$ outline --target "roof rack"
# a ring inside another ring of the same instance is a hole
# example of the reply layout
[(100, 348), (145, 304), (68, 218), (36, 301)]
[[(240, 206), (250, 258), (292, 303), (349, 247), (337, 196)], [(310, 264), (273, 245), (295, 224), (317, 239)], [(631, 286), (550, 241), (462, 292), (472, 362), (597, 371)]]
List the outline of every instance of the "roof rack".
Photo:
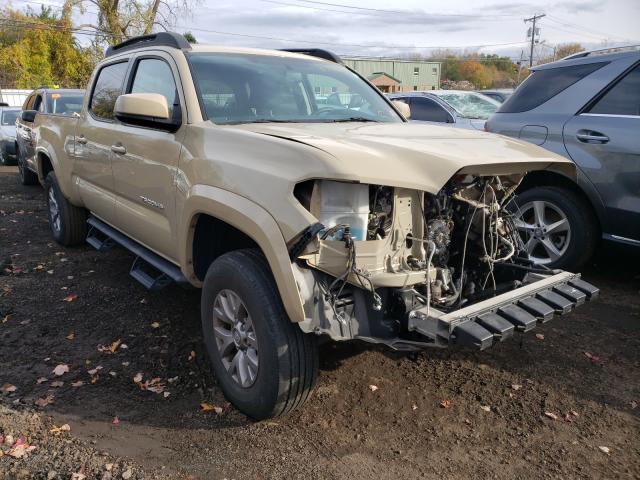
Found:
[(106, 57), (125, 51), (148, 46), (167, 46), (183, 50), (187, 50), (191, 48), (189, 42), (180, 34), (172, 32), (160, 32), (153, 34), (140, 36), (131, 38), (123, 42), (113, 46), (108, 47), (105, 54)]
[(608, 53), (613, 53), (624, 52), (629, 51), (640, 50), (640, 43), (635, 45), (627, 45), (615, 47), (609, 47), (605, 48), (586, 51), (582, 51), (565, 57), (560, 60), (567, 60), (571, 59), (582, 58), (592, 55), (600, 55)]
[(279, 50), (294, 53), (298, 53), (315, 57), (327, 60), (339, 64), (343, 64), (342, 59), (337, 55), (329, 51), (322, 49), (314, 48), (309, 49), (281, 49)]

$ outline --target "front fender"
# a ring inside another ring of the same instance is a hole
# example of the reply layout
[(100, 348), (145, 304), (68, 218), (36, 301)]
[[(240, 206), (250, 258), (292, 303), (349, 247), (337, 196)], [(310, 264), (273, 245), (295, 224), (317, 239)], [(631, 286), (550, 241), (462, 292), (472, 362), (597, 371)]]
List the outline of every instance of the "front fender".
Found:
[(285, 309), (292, 322), (301, 322), (305, 318), (302, 302), (295, 279), (285, 240), (274, 218), (261, 206), (243, 197), (219, 188), (203, 185), (196, 185), (191, 188), (186, 196), (183, 211), (179, 218), (179, 252), (183, 273), (194, 286), (201, 284), (194, 271), (193, 258), (193, 239), (197, 217), (201, 214), (206, 214), (225, 222), (241, 231), (255, 241), (265, 255), (272, 272)]

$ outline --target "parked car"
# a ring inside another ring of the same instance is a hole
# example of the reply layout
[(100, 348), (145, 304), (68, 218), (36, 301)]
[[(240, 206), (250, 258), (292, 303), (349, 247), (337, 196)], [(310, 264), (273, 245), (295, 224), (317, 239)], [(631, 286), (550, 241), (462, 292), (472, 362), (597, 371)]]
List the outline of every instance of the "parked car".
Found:
[(407, 103), (411, 110), (411, 121), (449, 124), (454, 127), (477, 130), (483, 130), (485, 122), (493, 112), (494, 113), (501, 104), (490, 98), (474, 92), (458, 90), (433, 90), (425, 92), (408, 92), (389, 94), (390, 99)]
[(480, 90), (476, 92), (486, 96), (487, 96), (500, 103), (504, 103), (513, 93), (514, 89), (494, 89), (492, 90)]
[[(525, 172), (557, 168), (570, 176), (576, 167), (568, 160), (530, 144), (483, 133), (407, 122), (399, 110), (408, 110), (406, 104), (393, 105), (378, 89), (342, 64), (338, 56), (319, 49), (297, 52), (191, 45), (180, 35), (165, 32), (133, 39), (109, 48), (93, 74), (79, 116), (35, 115), (40, 130), (36, 171), (45, 187), (52, 238), (64, 246), (88, 242), (102, 252), (118, 243), (136, 255), (130, 274), (148, 288), (161, 289), (173, 282), (202, 287), (201, 316), (205, 343), (219, 384), (229, 400), (249, 416), (260, 419), (289, 412), (306, 401), (318, 373), (317, 342), (320, 335), (338, 341), (359, 339), (403, 350), (452, 345), (483, 349), (571, 309), (599, 291), (572, 273), (533, 268), (526, 257), (510, 213), (503, 208)], [(348, 104), (316, 103), (315, 94), (321, 85), (337, 85), (351, 96)]]
[(573, 160), (578, 167), (578, 179), (569, 178), (561, 172), (533, 172), (524, 179), (517, 201), (521, 218), (519, 227), (531, 256), (538, 263), (552, 267), (577, 269), (591, 257), (600, 239), (640, 247), (640, 51), (634, 50), (611, 53), (609, 49), (579, 53), (553, 63), (534, 67), (531, 75), (487, 122), (487, 130), (528, 141)]
[(84, 90), (74, 89), (59, 89), (39, 88), (30, 93), (23, 104), (22, 111), (16, 123), (16, 154), (21, 183), (25, 185), (32, 185), (38, 182), (36, 167), (36, 146), (39, 135), (38, 127), (34, 122), (36, 114), (71, 116), (76, 115), (80, 112), (84, 95)]
[(20, 108), (3, 106), (0, 106), (0, 165), (14, 165), (16, 161), (16, 121), (20, 112)]

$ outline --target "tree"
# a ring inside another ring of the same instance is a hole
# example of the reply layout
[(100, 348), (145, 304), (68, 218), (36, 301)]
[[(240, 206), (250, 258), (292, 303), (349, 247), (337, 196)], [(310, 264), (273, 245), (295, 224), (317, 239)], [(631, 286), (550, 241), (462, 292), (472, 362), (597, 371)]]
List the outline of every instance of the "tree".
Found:
[(116, 44), (135, 36), (149, 34), (156, 28), (165, 29), (176, 24), (177, 15), (190, 11), (191, 6), (199, 0), (65, 0), (65, 4), (79, 9), (80, 12), (85, 12), (88, 6), (98, 7), (98, 17), (96, 23), (83, 24), (81, 27), (94, 29), (98, 35), (98, 39), (111, 44)]
[(71, 10), (65, 7), (59, 15), (54, 13), (52, 9), (43, 7), (38, 14), (29, 8), (23, 12), (10, 9), (0, 10), (0, 85), (18, 88), (34, 88), (42, 85), (72, 87), (84, 87), (93, 68), (93, 53), (91, 49), (81, 47), (72, 35)]
[(550, 55), (542, 58), (539, 60), (538, 64), (542, 64), (549, 63), (553, 61), (561, 59), (565, 57), (585, 50), (581, 44), (576, 42), (561, 44), (555, 47), (554, 51), (554, 55)]
[(197, 41), (194, 35), (190, 32), (185, 32), (183, 35), (187, 41), (191, 44), (196, 44), (197, 42)]
[(491, 86), (493, 79), (489, 70), (480, 63), (474, 60), (468, 60), (461, 63), (459, 69), (462, 78), (471, 82), (478, 89), (483, 89), (488, 88)]

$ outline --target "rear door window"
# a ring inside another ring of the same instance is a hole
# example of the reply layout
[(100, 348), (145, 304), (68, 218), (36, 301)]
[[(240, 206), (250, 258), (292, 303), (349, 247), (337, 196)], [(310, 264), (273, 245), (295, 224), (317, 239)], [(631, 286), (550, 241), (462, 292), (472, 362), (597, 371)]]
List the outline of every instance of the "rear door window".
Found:
[(502, 105), (498, 111), (500, 113), (513, 113), (529, 111), (543, 104), (564, 90), (583, 78), (607, 64), (607, 62), (594, 63), (553, 68), (546, 70), (534, 71), (516, 91), (513, 95), (508, 98)]
[(89, 109), (96, 117), (106, 120), (114, 120), (114, 108), (117, 98), (121, 95), (127, 68), (127, 62), (121, 62), (119, 63), (111, 64), (104, 67), (99, 72), (93, 88), (92, 96), (90, 100)]
[(425, 98), (412, 98), (410, 100), (411, 116), (411, 120), (415, 120), (436, 122), (447, 123), (451, 117), (447, 111), (433, 100)]
[(603, 95), (588, 111), (588, 113), (597, 114), (640, 116), (640, 63), (628, 73)]

